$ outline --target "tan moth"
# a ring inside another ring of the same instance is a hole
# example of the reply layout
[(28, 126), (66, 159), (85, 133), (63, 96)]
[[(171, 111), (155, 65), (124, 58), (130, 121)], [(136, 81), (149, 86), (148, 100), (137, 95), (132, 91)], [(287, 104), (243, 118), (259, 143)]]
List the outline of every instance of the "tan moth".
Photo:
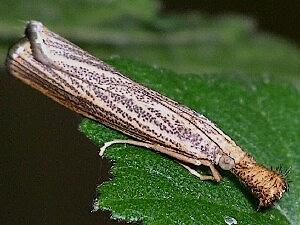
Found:
[[(237, 176), (243, 184), (249, 187), (250, 191), (258, 198), (260, 207), (268, 207), (281, 198), (283, 194), (288, 188), (288, 184), (281, 174), (256, 163), (255, 159), (245, 152), (228, 136), (213, 123), (202, 115), (142, 85), (135, 82), (100, 60), (92, 56), (72, 43), (47, 29), (41, 22), (31, 21), (26, 25), (25, 37), (18, 41), (9, 51), (6, 63), (10, 73), (24, 82), (65, 106), (83, 115), (124, 133), (134, 138), (136, 140), (113, 140), (104, 144), (100, 152), (100, 156), (111, 144), (126, 143), (149, 148), (176, 158), (194, 175), (203, 180), (211, 180), (220, 181), (221, 177), (216, 167), (217, 165), (224, 170), (229, 170)], [(211, 177), (202, 175), (188, 166), (189, 164), (208, 166), (212, 173)]]

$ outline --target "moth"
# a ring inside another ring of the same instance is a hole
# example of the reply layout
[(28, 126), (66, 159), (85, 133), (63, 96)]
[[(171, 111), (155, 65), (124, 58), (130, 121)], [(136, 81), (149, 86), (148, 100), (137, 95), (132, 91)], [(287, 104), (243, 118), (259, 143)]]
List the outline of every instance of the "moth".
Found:
[[(228, 136), (206, 117), (175, 101), (130, 79), (109, 65), (91, 55), (72, 43), (46, 28), (43, 24), (37, 21), (29, 21), (25, 30), (25, 36), (14, 45), (9, 51), (6, 62), (7, 69), (14, 76), (70, 109), (130, 136), (135, 140), (113, 140), (104, 144), (100, 151), (102, 156), (106, 148), (114, 144), (123, 143), (145, 147), (168, 155), (180, 161), (185, 168), (202, 180), (210, 180), (221, 181), (221, 176), (217, 169), (229, 170), (238, 177), (241, 182), (250, 189), (252, 193), (259, 201), (259, 207), (268, 207), (281, 198), (284, 192), (288, 191), (288, 184), (284, 177), (277, 171), (269, 169), (257, 163), (254, 158), (244, 151)], [(192, 169), (189, 165), (197, 166), (202, 165), (209, 166), (212, 175), (207, 176), (199, 174), (196, 170)]]

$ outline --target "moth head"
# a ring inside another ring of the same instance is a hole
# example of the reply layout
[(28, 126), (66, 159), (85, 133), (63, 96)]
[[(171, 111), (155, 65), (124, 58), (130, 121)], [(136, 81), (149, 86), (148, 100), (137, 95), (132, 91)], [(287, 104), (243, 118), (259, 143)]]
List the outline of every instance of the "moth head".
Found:
[(265, 208), (272, 205), (282, 197), (284, 192), (288, 191), (288, 184), (284, 176), (278, 171), (270, 169), (256, 163), (254, 159), (250, 155), (245, 155), (245, 157), (237, 164), (235, 166), (231, 171), (238, 176), (242, 183), (248, 187), (253, 195), (258, 198), (259, 202), (259, 207)]
[(234, 159), (229, 156), (224, 154), (225, 155), (223, 155), (220, 157), (218, 165), (224, 170), (231, 170), (235, 165)]

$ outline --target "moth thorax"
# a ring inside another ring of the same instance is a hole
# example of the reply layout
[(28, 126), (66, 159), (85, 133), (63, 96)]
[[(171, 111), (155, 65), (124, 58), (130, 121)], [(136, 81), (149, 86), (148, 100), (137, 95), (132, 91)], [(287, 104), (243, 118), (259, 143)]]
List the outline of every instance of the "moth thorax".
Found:
[(284, 192), (287, 191), (288, 187), (287, 181), (284, 178), (279, 172), (268, 169), (261, 165), (257, 164), (253, 158), (249, 155), (245, 155), (245, 157), (231, 170), (234, 174), (238, 176), (242, 183), (247, 186), (251, 190), (252, 194), (258, 198), (260, 207), (268, 207), (281, 198)]

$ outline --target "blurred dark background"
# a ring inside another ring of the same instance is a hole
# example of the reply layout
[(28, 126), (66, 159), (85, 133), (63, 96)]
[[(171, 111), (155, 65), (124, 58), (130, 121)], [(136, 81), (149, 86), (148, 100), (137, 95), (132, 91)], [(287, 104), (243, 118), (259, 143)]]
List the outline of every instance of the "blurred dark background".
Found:
[[(98, 157), (98, 148), (94, 145), (77, 130), (81, 117), (50, 100), (41, 94), (18, 81), (6, 73), (3, 64), (1, 70), (0, 88), (1, 124), (1, 208), (0, 223), (4, 225), (17, 224), (86, 224), (128, 224), (110, 220), (110, 213), (99, 211), (91, 213), (93, 200), (96, 196), (96, 186), (109, 179), (109, 169), (112, 163)], [(256, 26), (254, 31), (268, 34), (280, 39), (280, 43), (289, 46), (300, 45), (300, 1), (294, 1), (174, 1), (163, 0), (158, 8), (158, 15), (167, 16), (176, 14), (184, 16), (189, 13), (199, 13), (205, 17), (212, 18), (227, 15), (238, 15), (250, 22), (246, 27), (253, 31), (252, 26)], [(63, 6), (48, 8), (47, 2), (38, 3), (34, 1), (15, 1), (11, 3), (0, 1), (2, 9), (0, 25), (0, 55), (3, 61), (9, 45), (21, 37), (24, 26), (24, 21), (31, 19), (30, 14), (34, 14), (33, 18), (43, 21), (53, 21), (50, 29), (64, 32), (84, 47), (90, 48), (97, 55), (103, 55), (108, 57), (112, 54), (126, 55), (137, 53), (138, 49), (131, 54), (127, 48), (120, 52), (104, 35), (103, 42), (105, 47), (99, 47), (102, 52), (98, 54), (89, 41), (89, 33), (82, 35), (76, 28), (65, 31), (63, 27), (64, 22), (62, 14), (67, 18), (74, 18), (74, 20), (69, 20), (69, 24), (80, 25), (81, 22), (76, 19), (77, 13), (85, 10), (86, 3), (79, 1), (66, 1), (64, 7), (74, 8), (74, 11), (63, 10)], [(120, 12), (111, 10), (109, 13), (115, 12), (117, 16), (126, 9), (136, 20), (127, 19), (133, 24), (137, 21), (144, 26), (153, 29), (168, 29), (168, 24), (161, 23), (154, 26), (149, 18), (153, 15), (135, 13), (135, 5), (127, 6), (125, 2), (121, 7)], [(47, 10), (41, 14), (39, 8), (43, 3)], [(110, 26), (118, 26), (113, 19)], [(103, 24), (107, 24), (107, 18), (103, 17)], [(139, 1), (138, 7), (143, 7), (143, 2)], [(170, 58), (164, 58), (166, 62), (167, 67)], [(18, 10), (26, 15), (18, 14)], [(299, 59), (297, 50), (297, 56), (295, 60)], [(197, 71), (196, 67), (193, 71)]]
[(257, 23), (260, 30), (271, 32), (300, 45), (300, 2), (296, 0), (292, 1), (269, 0), (265, 1), (228, 0), (220, 1), (211, 1), (207, 0), (203, 1), (193, 0), (182, 1), (170, 0), (163, 0), (163, 12), (168, 13), (172, 13), (177, 12), (181, 13), (189, 11), (200, 11), (213, 16), (223, 14), (237, 14), (247, 16), (254, 18)]

